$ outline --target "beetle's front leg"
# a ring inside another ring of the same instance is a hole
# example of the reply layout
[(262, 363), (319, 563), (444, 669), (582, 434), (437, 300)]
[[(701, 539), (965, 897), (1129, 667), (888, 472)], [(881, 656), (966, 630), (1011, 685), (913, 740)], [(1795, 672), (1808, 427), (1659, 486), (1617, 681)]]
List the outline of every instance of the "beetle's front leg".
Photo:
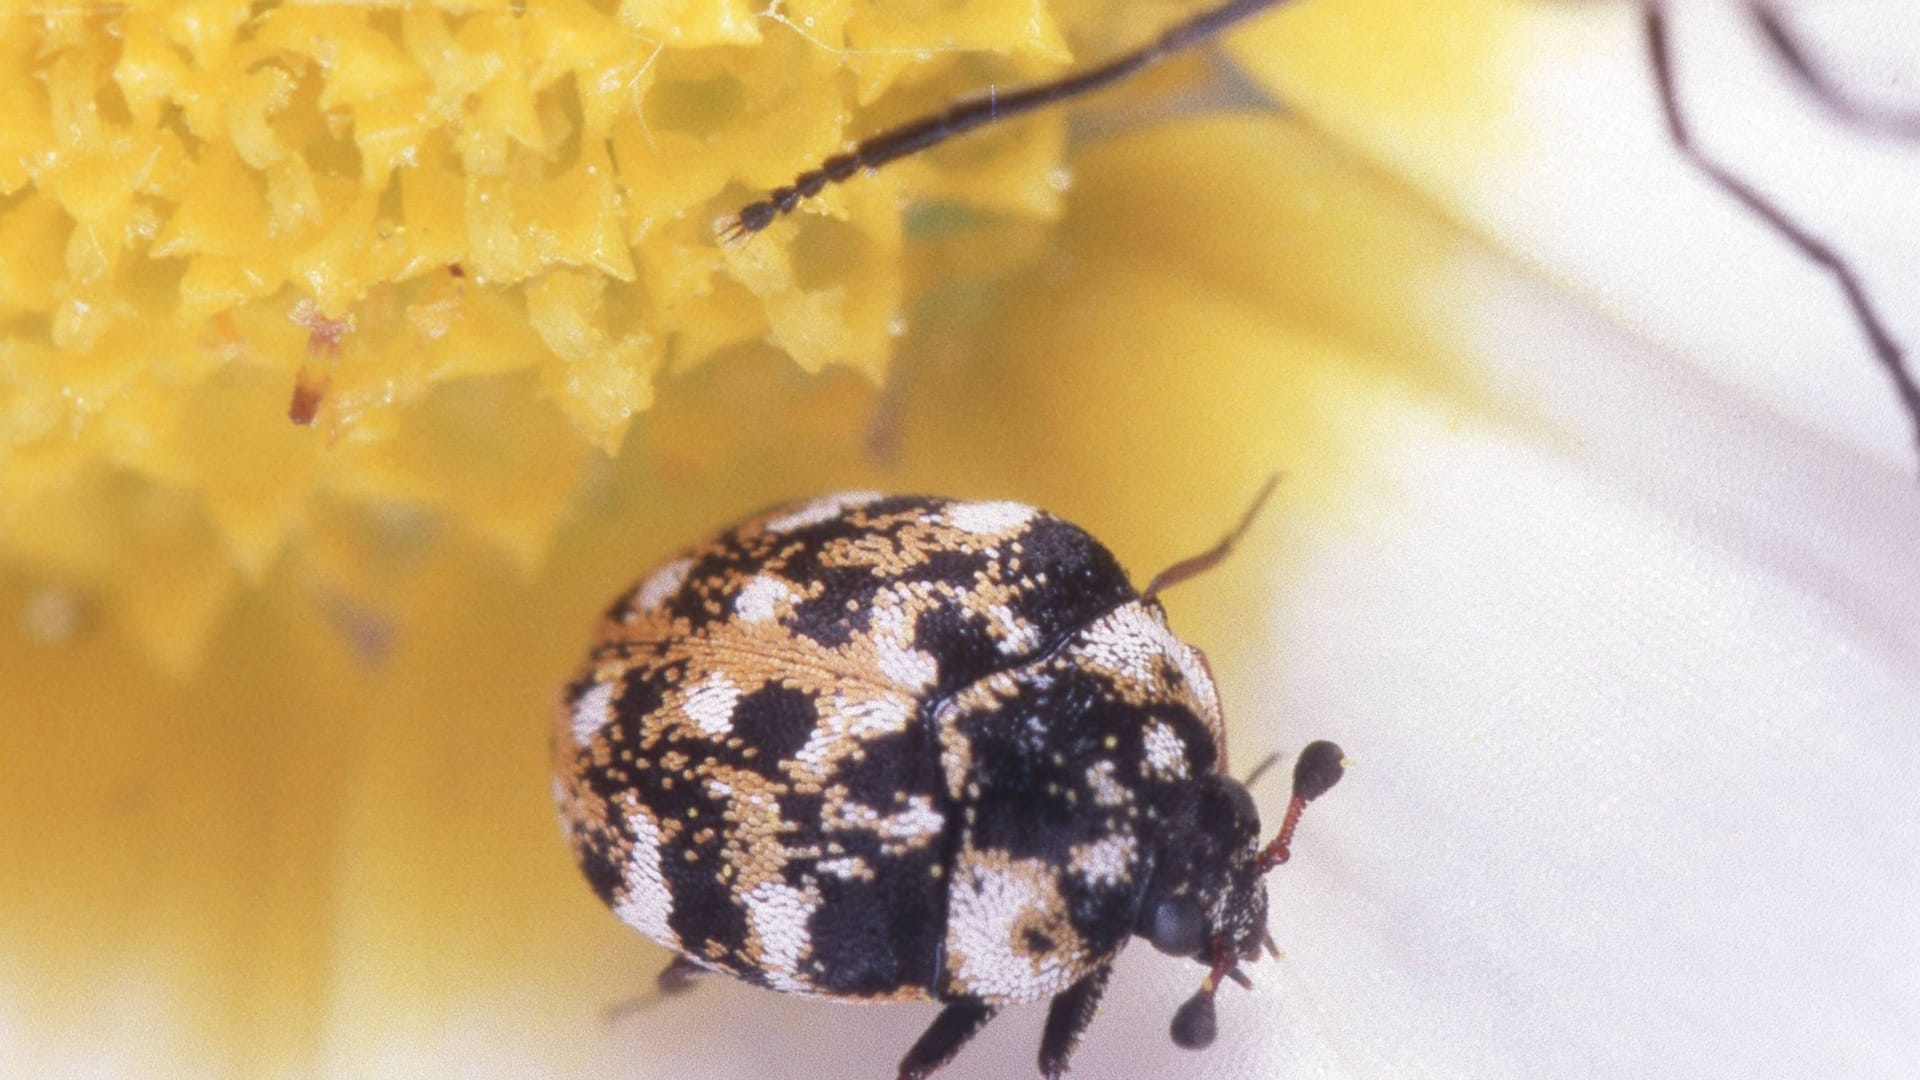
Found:
[(922, 1080), (951, 1061), (959, 1051), (998, 1012), (998, 1007), (975, 1000), (962, 1000), (948, 1004), (901, 1061), (898, 1075), (900, 1080)]
[(708, 969), (696, 963), (683, 955), (676, 957), (657, 974), (656, 981), (659, 994), (664, 997), (676, 996), (690, 989), (698, 977), (709, 973)]
[(1112, 969), (1109, 964), (1102, 966), (1078, 981), (1052, 999), (1044, 1029), (1039, 1058), (1040, 1071), (1047, 1080), (1058, 1080), (1067, 1070), (1069, 1060), (1081, 1037), (1093, 1018)]

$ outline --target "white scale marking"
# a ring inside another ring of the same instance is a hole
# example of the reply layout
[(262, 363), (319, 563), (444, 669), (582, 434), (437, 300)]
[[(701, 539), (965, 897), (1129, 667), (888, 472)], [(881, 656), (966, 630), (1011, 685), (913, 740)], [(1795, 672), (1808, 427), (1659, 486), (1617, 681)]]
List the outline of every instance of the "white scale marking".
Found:
[(767, 575), (756, 575), (743, 586), (735, 598), (734, 607), (735, 614), (743, 621), (751, 623), (762, 623), (772, 621), (776, 616), (779, 606), (782, 602), (791, 603), (800, 597), (787, 581)]
[(878, 665), (889, 680), (900, 687), (914, 691), (932, 689), (938, 677), (938, 662), (931, 654), (884, 639), (875, 640)]
[(994, 1001), (1014, 1003), (1038, 1000), (1065, 990), (1073, 975), (1057, 953), (1037, 958), (1016, 940), (1022, 924), (1048, 910), (1047, 898), (1036, 894), (1033, 883), (1051, 871), (1037, 860), (1017, 860), (1012, 868), (1004, 871), (976, 865), (969, 867), (951, 889), (948, 926), (949, 952), (955, 963), (955, 973), (970, 993)]
[(1147, 727), (1144, 740), (1147, 760), (1150, 767), (1161, 775), (1183, 778), (1188, 777), (1188, 764), (1184, 746), (1178, 735), (1165, 722), (1156, 720)]
[(684, 713), (703, 732), (713, 737), (731, 732), (734, 709), (741, 695), (740, 688), (722, 673), (714, 672), (706, 681), (689, 691), (682, 706)]
[(1107, 837), (1089, 844), (1077, 845), (1071, 849), (1071, 870), (1090, 885), (1109, 886), (1123, 883), (1130, 879), (1135, 859), (1136, 843), (1131, 836), (1119, 835)]
[(625, 872), (625, 886), (613, 910), (620, 919), (655, 941), (677, 948), (680, 941), (667, 923), (672, 907), (672, 899), (661, 872), (661, 855), (658, 830), (652, 821), (630, 804), (628, 821), (634, 835), (633, 849)]
[(609, 683), (599, 683), (583, 694), (575, 704), (571, 717), (573, 735), (576, 743), (581, 746), (587, 745), (595, 734), (605, 727), (611, 718), (610, 708), (614, 686)]
[(1117, 609), (1085, 630), (1080, 647), (1085, 655), (1100, 668), (1134, 682), (1147, 682), (1157, 674), (1153, 662), (1180, 645), (1163, 623), (1141, 604), (1131, 603)]
[(870, 504), (882, 498), (880, 493), (872, 491), (850, 491), (828, 495), (809, 502), (765, 523), (764, 530), (777, 534), (784, 534), (803, 527), (833, 519), (847, 510)]
[(1040, 642), (1040, 634), (1038, 628), (1030, 624), (1023, 624), (1006, 605), (994, 605), (988, 609), (989, 616), (1000, 632), (997, 648), (1002, 654), (1016, 656), (1023, 655), (1037, 648)]
[(798, 977), (801, 962), (812, 949), (807, 923), (819, 903), (819, 897), (778, 882), (765, 882), (755, 887), (744, 897), (752, 932), (760, 939), (762, 969), (770, 986), (776, 990), (805, 991), (810, 985)]
[(944, 830), (945, 819), (926, 796), (915, 795), (909, 798), (907, 808), (891, 814), (884, 814), (874, 807), (856, 803), (845, 803), (840, 806), (837, 819), (827, 822), (827, 828), (858, 829), (874, 832), (885, 839), (903, 841), (921, 839), (938, 835)]
[(793, 757), (817, 771), (826, 769), (831, 752), (846, 740), (864, 741), (875, 736), (905, 730), (913, 716), (910, 706), (896, 698), (886, 697), (850, 703), (838, 696), (821, 703), (821, 718), (805, 745)]
[(947, 508), (946, 521), (952, 527), (971, 534), (986, 536), (1004, 536), (1026, 525), (1038, 512), (1034, 507), (1011, 501), (957, 503)]
[(1116, 766), (1111, 760), (1104, 760), (1086, 769), (1086, 781), (1094, 796), (1095, 804), (1104, 807), (1124, 806), (1130, 799), (1130, 793), (1118, 782)]
[(639, 613), (651, 612), (682, 587), (685, 583), (692, 564), (691, 558), (682, 556), (660, 566), (635, 589), (631, 603), (632, 608)]

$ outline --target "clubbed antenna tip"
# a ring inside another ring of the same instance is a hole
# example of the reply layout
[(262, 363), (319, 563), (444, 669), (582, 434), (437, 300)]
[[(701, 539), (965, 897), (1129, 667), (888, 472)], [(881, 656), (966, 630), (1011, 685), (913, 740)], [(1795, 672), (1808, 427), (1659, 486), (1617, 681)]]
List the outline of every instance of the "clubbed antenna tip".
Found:
[(1308, 802), (1313, 801), (1331, 789), (1344, 775), (1345, 759), (1340, 747), (1331, 742), (1322, 740), (1309, 743), (1301, 752), (1295, 765), (1293, 785), (1293, 797)]
[(1174, 1015), (1170, 1028), (1171, 1038), (1175, 1044), (1185, 1049), (1194, 1050), (1204, 1049), (1213, 1042), (1217, 1034), (1217, 1016), (1210, 985), (1183, 1003)]
[(1293, 793), (1279, 832), (1273, 841), (1260, 853), (1258, 862), (1261, 873), (1265, 873), (1289, 860), (1292, 837), (1307, 804), (1324, 794), (1342, 778), (1347, 763), (1342, 751), (1336, 744), (1326, 741), (1315, 741), (1304, 747), (1295, 764)]

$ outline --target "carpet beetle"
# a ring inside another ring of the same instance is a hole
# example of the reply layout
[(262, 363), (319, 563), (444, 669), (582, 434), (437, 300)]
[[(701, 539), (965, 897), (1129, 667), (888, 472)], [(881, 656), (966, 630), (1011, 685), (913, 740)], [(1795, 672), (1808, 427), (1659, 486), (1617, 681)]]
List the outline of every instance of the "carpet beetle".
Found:
[(847, 1000), (940, 1002), (946, 1007), (900, 1063), (900, 1077), (923, 1077), (944, 1064), (1005, 1005), (1050, 999), (1039, 1061), (1043, 1075), (1058, 1077), (1092, 1017), (1116, 956), (1133, 935), (1207, 966), (1201, 990), (1175, 1014), (1174, 1041), (1197, 1049), (1213, 1040), (1213, 990), (1270, 943), (1264, 874), (1284, 861), (1300, 810), (1340, 778), (1341, 754), (1330, 742), (1309, 744), (1297, 763), (1293, 799), (1278, 837), (1265, 845), (1247, 787), (1227, 774), (1221, 708), (1204, 657), (1171, 633), (1156, 592), (1218, 563), (1254, 514), (1209, 552), (1176, 565), (1137, 593), (1112, 554), (1085, 531), (1025, 504), (842, 493), (758, 515), (653, 571), (606, 611), (587, 660), (565, 691), (552, 729), (556, 794), (565, 834), (592, 889), (624, 921), (679, 954), (662, 983), (713, 970), (774, 990)]

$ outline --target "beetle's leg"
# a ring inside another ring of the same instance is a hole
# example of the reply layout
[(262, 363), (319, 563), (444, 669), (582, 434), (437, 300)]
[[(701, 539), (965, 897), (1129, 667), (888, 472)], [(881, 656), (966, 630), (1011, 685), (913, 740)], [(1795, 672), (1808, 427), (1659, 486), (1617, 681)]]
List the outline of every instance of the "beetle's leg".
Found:
[(1044, 1030), (1039, 1059), (1040, 1071), (1047, 1080), (1058, 1080), (1067, 1070), (1069, 1060), (1084, 1032), (1094, 1016), (1112, 969), (1110, 965), (1104, 965), (1075, 983), (1052, 999)]
[(796, 177), (792, 183), (769, 192), (763, 199), (744, 207), (722, 226), (722, 237), (731, 243), (760, 231), (830, 185), (843, 182), (862, 170), (872, 170), (977, 128), (1004, 120), (1111, 85), (1138, 71), (1214, 37), (1225, 30), (1275, 6), (1283, 0), (1226, 0), (1171, 27), (1152, 42), (1096, 67), (1068, 74), (1057, 80), (1002, 93), (990, 89), (989, 95), (961, 102), (940, 113), (923, 117), (864, 140), (848, 152), (834, 155)]
[(976, 1000), (962, 1000), (949, 1003), (899, 1063), (899, 1080), (922, 1080), (951, 1061), (959, 1051), (998, 1011), (998, 1007)]
[[(1682, 158), (1806, 259), (1827, 272), (1849, 308), (1878, 364), (1883, 368), (1910, 423), (1915, 446), (1920, 449), (1920, 382), (1911, 366), (1906, 349), (1894, 335), (1851, 263), (1766, 196), (1699, 146), (1681, 103), (1677, 87), (1666, 4), (1650, 1), (1641, 8), (1643, 31), (1668, 136)], [(1780, 35), (1783, 28), (1777, 21), (1767, 31), (1776, 50), (1791, 50), (1791, 40)]]
[(708, 973), (707, 969), (702, 967), (683, 955), (676, 955), (670, 963), (660, 971), (657, 977), (657, 989), (662, 996), (675, 996), (689, 990), (697, 977)]
[(638, 996), (621, 1001), (607, 1008), (602, 1019), (610, 1024), (620, 1021), (627, 1016), (641, 1013), (665, 998), (679, 995), (690, 989), (696, 977), (710, 973), (708, 969), (701, 966), (683, 955), (677, 956), (656, 975), (656, 994), (652, 997)]

